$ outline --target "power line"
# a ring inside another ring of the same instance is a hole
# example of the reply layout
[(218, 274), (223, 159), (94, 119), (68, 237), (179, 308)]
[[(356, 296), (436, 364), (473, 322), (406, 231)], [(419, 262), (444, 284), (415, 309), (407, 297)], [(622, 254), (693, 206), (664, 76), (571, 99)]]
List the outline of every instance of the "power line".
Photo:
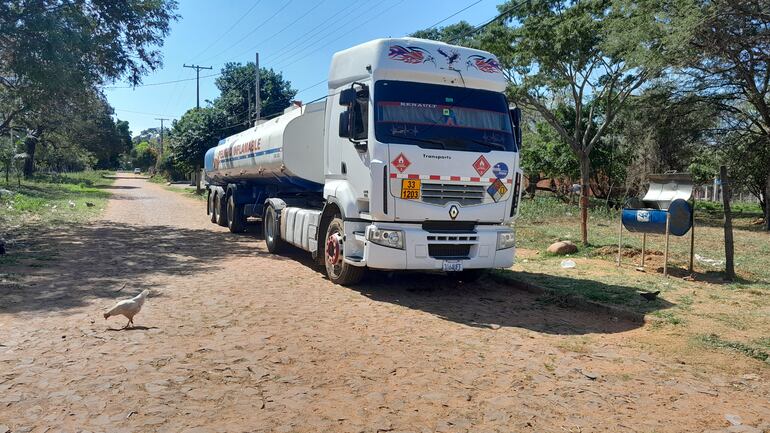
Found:
[(257, 0), (250, 8), (223, 33), (215, 40), (192, 58), (195, 59), (199, 57), (211, 48), (217, 43), (225, 36), (231, 31), (244, 19), (252, 12), (261, 1), (262, 0)]
[[(340, 13), (348, 9), (347, 5), (343, 5), (343, 7), (339, 9), (319, 24), (282, 47), (277, 49), (278, 52), (282, 52), (279, 56), (285, 53), (285, 49), (296, 44), (296, 42), (303, 41), (311, 38), (309, 37), (305, 38), (312, 32), (326, 25), (331, 21), (333, 22), (335, 17), (340, 15)], [(235, 89), (242, 89), (250, 85), (250, 78), (245, 77), (231, 87)], [(355, 19), (366, 14), (368, 11), (364, 11), (363, 13), (355, 17)], [(312, 36), (321, 33), (324, 29), (321, 30), (312, 34)]]
[(427, 29), (431, 29), (435, 27), (453, 17), (480, 3), (484, 0), (478, 0), (473, 3), (460, 10), (445, 18), (439, 21), (427, 28)]
[(461, 35), (458, 36), (447, 42), (453, 43), (464, 38), (473, 34), (485, 28), (500, 18), (508, 14), (526, 3), (531, 0), (523, 0), (513, 5), (483, 24), (477, 26)]
[[(293, 44), (294, 46), (290, 49), (281, 49), (280, 52), (273, 56), (268, 56), (272, 64), (275, 63), (281, 58), (287, 56), (291, 59), (303, 52), (309, 47), (315, 46), (326, 38), (345, 30), (343, 27), (331, 27), (333, 31), (320, 38), (314, 38), (319, 34), (323, 33), (327, 28), (327, 26), (301, 40), (295, 39), (295, 41), (299, 41), (301, 44)], [(363, 9), (359, 14), (346, 21), (355, 23), (361, 18), (372, 13), (374, 9)], [(303, 44), (301, 42), (311, 40), (310, 44)], [(332, 17), (330, 21), (334, 22), (336, 17)], [(376, 16), (368, 20), (376, 18)], [(402, 0), (398, 3), (404, 2)], [(281, 60), (285, 61), (286, 59)]]
[[(405, 0), (401, 0), (381, 12), (376, 16), (369, 19), (361, 23), (357, 26), (347, 31), (352, 32), (360, 28), (382, 15), (388, 12), (403, 2)], [(311, 48), (319, 42), (323, 43), (330, 44), (337, 41), (341, 39), (348, 34), (346, 33), (330, 41), (325, 42), (324, 43), (322, 39), (311, 45), (305, 48), (302, 52), (307, 50), (307, 48)], [(304, 56), (300, 57), (298, 52), (298, 56), (295, 60), (288, 63), (281, 64), (281, 67), (284, 68), (288, 67), (305, 58)]]
[(113, 111), (127, 112), (128, 113), (138, 114), (150, 116), (166, 116), (172, 118), (177, 118), (180, 116), (168, 115), (170, 114), (153, 113), (123, 109), (114, 107), (112, 107)]
[(293, 0), (289, 0), (272, 15), (266, 19), (256, 27), (246, 34), (240, 39), (231, 45), (227, 48), (223, 50), (217, 55), (208, 59), (209, 60), (221, 57), (223, 53), (227, 52), (239, 44), (248, 37), (250, 36), (262, 27), (292, 3)]
[(134, 85), (124, 86), (108, 86), (102, 87), (105, 89), (131, 89), (141, 87), (145, 87), (165, 85), (183, 82), (196, 80), (200, 78), (206, 78), (213, 77), (221, 75), (221, 72), (215, 73), (194, 78), (182, 79), (170, 81), (154, 83), (150, 83)]
[(327, 0), (319, 0), (315, 6), (309, 9), (302, 15), (273, 34), (247, 50), (242, 52), (234, 57), (238, 57), (252, 51), (257, 49), (261, 45), (272, 39), (308, 15), (323, 4)]

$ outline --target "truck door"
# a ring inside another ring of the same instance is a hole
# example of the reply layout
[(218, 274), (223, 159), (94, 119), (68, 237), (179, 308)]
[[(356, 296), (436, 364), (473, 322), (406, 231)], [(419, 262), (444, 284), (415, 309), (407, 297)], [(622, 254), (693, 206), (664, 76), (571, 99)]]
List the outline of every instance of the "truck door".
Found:
[[(358, 146), (347, 137), (340, 137), (339, 131), (340, 115), (347, 110), (348, 106), (340, 105), (340, 91), (351, 87), (347, 86), (340, 89), (330, 97), (332, 103), (326, 104), (329, 115), (328, 145), (326, 151), (327, 179), (334, 179), (345, 180), (346, 187), (355, 199), (359, 211), (368, 211), (368, 204), (371, 182), (369, 153), (366, 140), (359, 142)], [(359, 99), (359, 105), (356, 117), (360, 120), (357, 128), (362, 128), (365, 137), (369, 136), (371, 112), (371, 90), (367, 99)], [(345, 215), (356, 219), (359, 215)], [(361, 89), (360, 84), (355, 87)]]

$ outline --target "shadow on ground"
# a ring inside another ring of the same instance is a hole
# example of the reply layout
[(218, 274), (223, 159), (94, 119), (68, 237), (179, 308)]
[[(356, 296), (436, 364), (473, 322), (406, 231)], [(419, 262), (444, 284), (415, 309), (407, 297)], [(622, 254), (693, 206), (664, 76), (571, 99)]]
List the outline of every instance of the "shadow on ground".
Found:
[(26, 248), (12, 252), (17, 256), (15, 263), (4, 265), (0, 271), (0, 314), (30, 311), (65, 311), (85, 304), (91, 298), (125, 298), (152, 286), (145, 277), (157, 274), (185, 276), (217, 270), (225, 260), (240, 257), (260, 257), (282, 261), (293, 258), (273, 255), (261, 249), (247, 236), (241, 236), (219, 231), (188, 229), (166, 226), (138, 226), (101, 222), (96, 224), (26, 234), (29, 239), (19, 239), (18, 243)]
[(490, 328), (505, 327), (516, 327), (549, 334), (568, 335), (579, 335), (591, 333), (618, 333), (641, 327), (642, 323), (615, 317), (607, 313), (577, 308), (529, 292), (514, 283), (499, 283), (488, 277), (472, 283), (459, 282), (442, 274), (418, 273), (396, 273), (372, 272), (360, 286), (350, 288), (375, 301), (391, 303), (426, 312), (450, 321), (474, 327)]
[[(258, 257), (280, 261), (290, 260), (322, 274), (324, 268), (316, 264), (309, 253), (288, 246), (279, 256), (268, 253), (261, 242), (261, 225), (250, 223), (246, 234), (240, 235), (206, 229), (189, 229), (166, 226), (138, 226), (101, 222), (96, 224), (38, 233), (21, 262), (1, 270), (4, 276), (17, 275), (16, 282), (11, 278), (0, 279), (0, 314), (47, 311), (64, 313), (98, 298), (109, 300), (128, 297), (145, 288), (153, 288), (152, 274), (187, 276), (217, 270), (224, 261), (239, 257)], [(524, 291), (514, 283), (499, 283), (488, 278), (472, 283), (461, 283), (442, 274), (420, 273), (390, 273), (373, 271), (360, 285), (350, 288), (375, 301), (385, 302), (423, 311), (453, 322), (475, 327), (516, 327), (549, 334), (615, 333), (637, 328), (642, 324), (598, 312), (585, 311)], [(627, 287), (616, 286), (611, 288), (599, 286), (596, 290), (635, 291)], [(656, 304), (649, 309), (667, 308), (665, 304)], [(562, 284), (579, 283), (563, 277)], [(23, 277), (25, 272), (35, 274), (27, 278)]]

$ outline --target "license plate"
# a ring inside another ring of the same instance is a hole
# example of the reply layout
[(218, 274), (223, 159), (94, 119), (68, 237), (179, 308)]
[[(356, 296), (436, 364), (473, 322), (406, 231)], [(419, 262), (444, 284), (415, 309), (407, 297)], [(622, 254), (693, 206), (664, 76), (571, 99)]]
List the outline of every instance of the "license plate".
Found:
[(450, 272), (458, 272), (463, 271), (463, 263), (460, 261), (443, 261), (443, 267), (442, 265), (443, 271)]
[(420, 199), (421, 180), (409, 179), (402, 179), (401, 196), (402, 199)]

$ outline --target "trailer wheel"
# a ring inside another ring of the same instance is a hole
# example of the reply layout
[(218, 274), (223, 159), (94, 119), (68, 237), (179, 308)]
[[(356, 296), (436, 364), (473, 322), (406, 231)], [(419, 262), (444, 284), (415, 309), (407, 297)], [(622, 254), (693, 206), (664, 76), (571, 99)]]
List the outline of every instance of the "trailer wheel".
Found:
[(207, 212), (210, 216), (210, 220), (212, 223), (216, 223), (216, 208), (214, 205), (214, 199), (216, 194), (210, 190), (208, 191), (207, 202)]
[(218, 193), (215, 200), (216, 222), (219, 225), (225, 227), (228, 225), (227, 220), (227, 204), (223, 200), (222, 194)]
[(333, 283), (341, 285), (353, 285), (359, 282), (364, 275), (364, 268), (351, 265), (344, 261), (344, 243), (343, 239), (344, 235), (343, 222), (339, 216), (335, 216), (328, 226), (326, 233), (326, 240), (324, 248), (324, 256), (326, 269), (328, 277)]
[(282, 248), (284, 243), (280, 237), (280, 228), (276, 210), (273, 206), (268, 205), (265, 209), (262, 223), (263, 229), (263, 235), (267, 248), (269, 252), (275, 254), (279, 253)]
[(233, 195), (230, 195), (228, 199), (227, 206), (227, 218), (228, 226), (229, 230), (233, 233), (240, 233), (244, 231), (246, 223), (244, 215), (243, 216), (244, 206), (241, 204), (235, 204), (235, 200)]

